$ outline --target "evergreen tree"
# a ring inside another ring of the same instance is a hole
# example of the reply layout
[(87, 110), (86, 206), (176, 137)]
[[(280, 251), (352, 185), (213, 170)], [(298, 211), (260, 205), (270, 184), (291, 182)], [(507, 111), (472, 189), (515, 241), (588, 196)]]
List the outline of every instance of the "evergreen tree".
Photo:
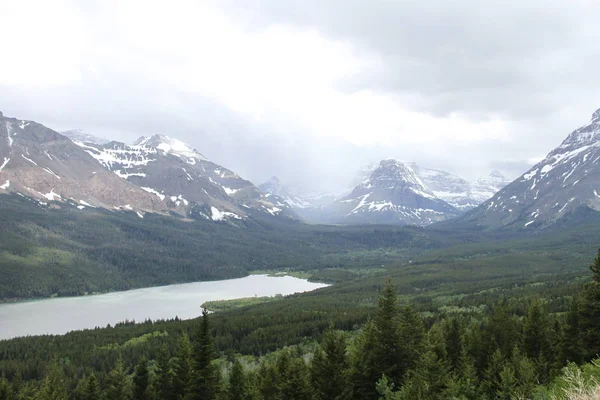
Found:
[(496, 398), (496, 396), (503, 388), (501, 372), (503, 372), (505, 364), (506, 364), (505, 359), (500, 349), (497, 349), (492, 355), (488, 365), (484, 373), (484, 379), (482, 383), (482, 389), (488, 398)]
[(462, 341), (462, 336), (460, 324), (456, 318), (451, 318), (446, 325), (445, 333), (446, 351), (449, 362), (452, 370), (457, 370), (459, 367), (463, 344)]
[(399, 390), (399, 399), (429, 400), (442, 399), (443, 393), (446, 389), (446, 385), (449, 377), (449, 367), (446, 360), (439, 358), (438, 354), (433, 350), (433, 345), (429, 345), (429, 350), (424, 353), (414, 369), (409, 374), (409, 378), (405, 385)]
[(458, 367), (451, 376), (447, 384), (447, 387), (443, 393), (442, 399), (458, 399), (462, 400), (479, 399), (483, 397), (480, 387), (476, 369), (473, 360), (463, 347), (459, 360)]
[(9, 400), (10, 398), (10, 386), (7, 380), (3, 374), (0, 380), (0, 400)]
[(246, 378), (242, 364), (236, 359), (234, 361), (231, 369), (229, 385), (229, 400), (244, 400), (246, 396), (247, 385)]
[(276, 366), (272, 363), (268, 361), (262, 361), (259, 367), (258, 376), (260, 395), (264, 400), (283, 400), (281, 389), (281, 378)]
[(569, 311), (566, 318), (566, 321), (560, 332), (560, 362), (564, 365), (569, 362), (573, 362), (580, 365), (583, 362), (584, 352), (581, 334), (579, 318), (580, 310), (580, 301), (579, 297), (574, 297), (571, 303)]
[(357, 342), (353, 359), (353, 367), (352, 378), (354, 386), (353, 397), (357, 399), (377, 399), (378, 396), (375, 385), (382, 375), (386, 375), (390, 382), (399, 386), (405, 372), (402, 368), (404, 353), (401, 348), (401, 339), (399, 312), (397, 301), (396, 289), (389, 278), (378, 299), (378, 305), (373, 320), (368, 323)]
[(62, 368), (55, 359), (49, 364), (47, 372), (37, 397), (40, 400), (67, 400), (68, 398), (66, 380)]
[(517, 380), (513, 369), (511, 365), (505, 364), (499, 374), (500, 379), (500, 383), (498, 388), (496, 394), (495, 398), (499, 400), (511, 400), (516, 397), (517, 389)]
[[(516, 384), (516, 389), (512, 392), (515, 398), (531, 398), (533, 393), (534, 387), (540, 382), (539, 377), (535, 363), (524, 354), (520, 350), (517, 346), (515, 346), (512, 357), (510, 361), (510, 364)], [(543, 355), (541, 359), (543, 363)]]
[(172, 369), (173, 373), (171, 381), (171, 388), (172, 398), (176, 400), (180, 400), (184, 398), (187, 392), (187, 388), (189, 384), (191, 364), (192, 346), (188, 336), (184, 334), (178, 339), (176, 351), (176, 356), (173, 360), (172, 365)]
[(523, 347), (526, 356), (535, 362), (538, 376), (542, 382), (546, 382), (549, 377), (549, 368), (552, 361), (549, 357), (553, 357), (550, 339), (549, 324), (547, 313), (537, 298), (530, 304), (523, 328)]
[(148, 364), (146, 357), (142, 357), (138, 363), (135, 369), (135, 374), (133, 378), (133, 400), (147, 400), (148, 398), (149, 379)]
[(321, 346), (316, 351), (311, 364), (311, 378), (313, 386), (316, 392), (314, 398), (326, 400), (340, 400), (350, 398), (349, 371), (349, 364), (346, 352), (346, 344), (345, 335), (341, 332), (336, 332), (332, 326), (324, 333)]
[(154, 374), (152, 381), (152, 389), (156, 394), (157, 398), (167, 400), (178, 400), (172, 389), (172, 385), (174, 378), (174, 373), (169, 364), (169, 358), (166, 345), (163, 345), (160, 350), (156, 359)]
[(283, 400), (310, 400), (314, 399), (314, 394), (310, 382), (310, 376), (308, 368), (301, 357), (292, 357), (288, 352), (284, 352), (277, 362), (277, 371), (280, 378), (280, 392)]
[(600, 355), (600, 249), (598, 254), (590, 268), (592, 272), (592, 282), (585, 285), (582, 296), (579, 320), (582, 340), (585, 350), (585, 358), (590, 359)]
[(426, 344), (426, 331), (421, 317), (412, 307), (406, 306), (401, 310), (400, 323), (400, 339), (401, 347), (399, 369), (401, 377), (400, 383), (408, 371), (414, 368), (425, 350)]
[(130, 397), (130, 383), (123, 363), (123, 359), (119, 357), (113, 370), (110, 371), (106, 378), (105, 385), (106, 398), (110, 400), (128, 400)]
[(83, 386), (82, 400), (102, 400), (102, 392), (98, 381), (93, 371), (85, 381), (84, 388)]
[(190, 386), (186, 398), (189, 400), (209, 400), (216, 399), (220, 391), (220, 373), (216, 366), (212, 361), (217, 357), (213, 347), (213, 340), (210, 329), (209, 316), (207, 309), (203, 309), (202, 317), (199, 326), (197, 335), (194, 341), (194, 345), (192, 361), (192, 370), (190, 374)]

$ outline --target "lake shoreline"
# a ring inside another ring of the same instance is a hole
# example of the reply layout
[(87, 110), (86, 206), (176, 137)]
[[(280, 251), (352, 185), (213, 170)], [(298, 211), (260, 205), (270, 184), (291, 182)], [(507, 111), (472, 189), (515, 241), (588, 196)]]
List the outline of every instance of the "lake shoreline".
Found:
[(63, 334), (73, 331), (101, 327), (127, 321), (137, 321), (169, 319), (189, 319), (197, 317), (201, 314), (201, 305), (208, 301), (226, 300), (253, 297), (283, 296), (310, 291), (329, 286), (325, 284), (316, 283), (286, 275), (269, 276), (265, 275), (249, 275), (245, 277), (224, 280), (206, 281), (174, 284), (91, 295), (47, 298), (36, 300), (31, 299), (18, 302), (0, 304), (0, 321), (4, 322), (0, 328), (0, 340), (26, 336), (34, 336), (48, 334)]

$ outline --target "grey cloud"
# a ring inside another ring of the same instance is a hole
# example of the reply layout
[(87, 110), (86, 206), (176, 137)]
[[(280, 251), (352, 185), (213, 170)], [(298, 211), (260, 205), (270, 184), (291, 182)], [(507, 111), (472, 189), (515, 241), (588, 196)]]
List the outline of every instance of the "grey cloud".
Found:
[[(164, 133), (187, 141), (213, 160), (258, 183), (274, 174), (292, 184), (314, 188), (345, 185), (364, 164), (390, 157), (415, 161), (426, 166), (450, 170), (473, 180), (495, 168), (515, 177), (530, 166), (530, 159), (547, 153), (600, 106), (600, 93), (595, 86), (600, 58), (600, 29), (596, 26), (600, 5), (591, 1), (546, 1), (522, 0), (449, 2), (445, 0), (419, 1), (353, 0), (261, 0), (246, 2), (223, 0), (216, 3), (249, 29), (259, 30), (271, 24), (289, 24), (317, 30), (328, 37), (351, 44), (360, 55), (382, 61), (378, 67), (337, 83), (340, 89), (350, 92), (367, 89), (390, 94), (405, 108), (437, 116), (455, 113), (474, 121), (500, 117), (510, 125), (512, 137), (504, 140), (486, 138), (486, 132), (481, 132), (482, 139), (471, 143), (454, 142), (451, 136), (439, 143), (410, 147), (358, 147), (341, 140), (316, 138), (292, 124), (282, 127), (244, 117), (213, 99), (145, 81), (134, 70), (143, 66), (116, 64), (102, 70), (102, 80), (84, 69), (83, 81), (75, 86), (59, 89), (16, 89), (10, 86), (1, 87), (0, 109), (7, 115), (37, 120), (57, 129), (82, 128), (89, 132), (129, 141), (143, 135)], [(105, 7), (81, 6), (81, 10), (100, 31), (106, 44), (120, 38), (103, 22), (110, 16)]]
[[(378, 0), (294, 1), (263, 0), (245, 3), (246, 7), (236, 7), (238, 17), (250, 25), (285, 23), (314, 28), (336, 39), (353, 43), (363, 52), (381, 57), (383, 64), (381, 68), (339, 84), (348, 90), (371, 89), (400, 94), (412, 100), (404, 105), (437, 115), (459, 112), (482, 118), (490, 114), (522, 119), (544, 118), (574, 100), (565, 98), (570, 87), (576, 87), (580, 93), (585, 91), (597, 75), (596, 70), (600, 56), (596, 15), (600, 12), (600, 4), (587, 1), (549, 1), (541, 3), (537, 0), (475, 1), (449, 2), (445, 0), (421, 1), (416, 0), (398, 1)], [(592, 108), (600, 102), (600, 95), (589, 90), (578, 102)]]

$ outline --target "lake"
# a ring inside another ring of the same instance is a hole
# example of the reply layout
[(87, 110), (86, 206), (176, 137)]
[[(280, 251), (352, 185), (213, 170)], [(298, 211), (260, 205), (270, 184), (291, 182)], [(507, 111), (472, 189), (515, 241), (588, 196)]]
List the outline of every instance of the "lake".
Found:
[(246, 297), (284, 295), (314, 290), (328, 285), (288, 276), (251, 275), (243, 278), (205, 282), (187, 283), (87, 296), (46, 299), (6, 304), (0, 304), (0, 340), (29, 335), (50, 334), (63, 334), (73, 330), (91, 329), (97, 326), (103, 327), (127, 320), (143, 321), (147, 319), (171, 319), (177, 316), (181, 319), (190, 319), (201, 315), (201, 304), (207, 301), (218, 300), (226, 300)]

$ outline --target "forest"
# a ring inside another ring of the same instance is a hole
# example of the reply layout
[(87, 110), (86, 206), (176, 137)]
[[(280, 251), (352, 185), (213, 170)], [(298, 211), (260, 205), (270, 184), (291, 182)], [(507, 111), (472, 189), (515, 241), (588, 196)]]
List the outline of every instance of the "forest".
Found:
[[(569, 274), (548, 269), (527, 277), (500, 270), (490, 276), (488, 266), (478, 271), (465, 260), (462, 272), (448, 260), (469, 258), (469, 246), (446, 253), (447, 262), (434, 254), (425, 255), (414, 267), (339, 283), (332, 287), (259, 304), (245, 305), (192, 320), (128, 322), (116, 326), (69, 333), (62, 336), (39, 336), (0, 341), (0, 399), (189, 399), (462, 399), (565, 398), (569, 390), (594, 390), (600, 367), (594, 361), (600, 349), (600, 253), (590, 268), (574, 268)], [(453, 269), (457, 283), (469, 270), (474, 279), (462, 286), (447, 280), (447, 268)], [(439, 264), (425, 264), (433, 256)]]
[[(255, 272), (285, 271), (336, 284), (316, 291), (276, 298), (205, 305), (214, 312), (193, 320), (127, 321), (114, 325), (60, 335), (33, 336), (0, 341), (0, 399), (460, 399), (565, 398), (569, 390), (595, 390), (600, 368), (596, 357), (600, 335), (600, 257), (589, 267), (600, 236), (600, 228), (594, 216), (574, 214), (555, 228), (536, 233), (457, 230), (450, 234), (443, 226), (428, 229), (369, 226), (339, 227), (261, 224), (257, 222), (243, 229), (225, 224), (190, 223), (157, 217), (140, 220), (136, 215), (115, 217), (109, 213), (77, 213), (67, 209), (47, 211), (13, 199), (20, 207), (0, 215), (6, 226), (0, 246), (0, 256), (28, 279), (8, 273), (0, 285), (5, 299), (53, 295), (68, 295), (198, 279), (216, 279)], [(55, 268), (41, 269), (40, 257), (47, 257), (54, 254)], [(232, 251), (239, 241), (248, 241), (244, 251)], [(95, 239), (104, 243), (99, 249), (91, 245)], [(119, 231), (120, 242), (110, 238)], [(263, 257), (250, 260), (255, 251)], [(104, 273), (107, 280), (94, 279)]]

